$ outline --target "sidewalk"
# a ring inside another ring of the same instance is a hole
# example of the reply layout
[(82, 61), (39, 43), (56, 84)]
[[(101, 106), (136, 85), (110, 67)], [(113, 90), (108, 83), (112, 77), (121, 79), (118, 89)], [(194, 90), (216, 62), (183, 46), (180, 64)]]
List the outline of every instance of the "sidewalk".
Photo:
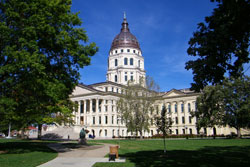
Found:
[[(97, 162), (109, 162), (108, 158), (104, 158), (104, 157), (109, 151), (109, 146), (111, 146), (111, 144), (98, 145), (88, 146), (83, 146), (79, 148), (75, 149), (73, 149), (67, 148), (62, 145), (62, 143), (55, 143), (48, 146), (50, 147), (58, 152), (59, 152), (58, 157), (54, 159), (53, 160), (39, 166), (40, 167), (67, 167), (71, 166), (78, 167), (91, 167)], [(116, 162), (125, 162), (125, 159), (116, 159), (115, 163)]]

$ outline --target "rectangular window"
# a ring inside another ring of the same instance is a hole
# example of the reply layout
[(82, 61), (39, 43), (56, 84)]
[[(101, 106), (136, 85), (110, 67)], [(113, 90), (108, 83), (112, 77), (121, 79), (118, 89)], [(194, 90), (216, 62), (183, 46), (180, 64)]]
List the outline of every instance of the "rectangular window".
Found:
[(101, 120), (101, 116), (99, 116), (99, 123), (100, 125), (102, 121)]
[(133, 53), (136, 53), (135, 49), (134, 51), (133, 49)]
[(153, 119), (151, 117), (151, 125), (153, 125)]
[(93, 124), (95, 124), (95, 117), (93, 115)]
[(114, 106), (112, 106), (112, 113), (114, 110)]
[(112, 116), (112, 125), (114, 122), (114, 116)]
[(185, 117), (182, 117), (182, 123), (185, 124)]
[(118, 66), (118, 61), (119, 60), (115, 59), (115, 66)]
[(177, 113), (177, 104), (175, 104), (175, 113)]
[(176, 135), (178, 135), (178, 129), (176, 129)]
[(115, 82), (117, 82), (117, 75), (115, 75)]
[(178, 117), (175, 117), (175, 123), (178, 124)]
[(192, 116), (189, 116), (189, 122), (191, 125), (192, 121)]
[(114, 88), (112, 86), (112, 92), (114, 92)]
[(188, 103), (188, 112), (191, 112), (191, 105), (192, 104)]
[(108, 92), (108, 87), (105, 87), (105, 91)]
[(107, 136), (107, 130), (105, 128), (105, 136)]
[(133, 77), (132, 75), (130, 80), (133, 81)]
[(105, 106), (105, 110), (107, 113), (108, 109), (108, 106)]
[(192, 133), (192, 129), (190, 127), (189, 132), (191, 135)]
[(125, 81), (127, 81), (127, 75), (125, 75)]
[(184, 112), (184, 104), (182, 102), (181, 107), (181, 112)]
[(108, 124), (108, 116), (105, 116), (105, 124)]
[(123, 49), (121, 49), (121, 53), (123, 53)]
[(185, 133), (185, 129), (182, 129), (183, 133), (184, 135)]
[(115, 50), (115, 53), (117, 53), (117, 50)]
[(108, 100), (104, 101), (107, 103), (105, 104), (108, 104)]
[(130, 49), (127, 49), (127, 52), (130, 52)]

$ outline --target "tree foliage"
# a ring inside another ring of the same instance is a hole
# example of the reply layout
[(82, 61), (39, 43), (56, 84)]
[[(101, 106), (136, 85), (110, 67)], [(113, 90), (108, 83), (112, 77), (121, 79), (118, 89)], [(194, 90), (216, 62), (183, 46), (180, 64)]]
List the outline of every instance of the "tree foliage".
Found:
[[(135, 84), (134, 83), (130, 81), (126, 87), (124, 89), (124, 93), (120, 98), (117, 104), (117, 108), (122, 120), (124, 120), (124, 122), (128, 130), (129, 131), (133, 133), (134, 131), (137, 135), (139, 131), (141, 137), (142, 137), (143, 131), (149, 131), (149, 126), (150, 112), (153, 112), (154, 108), (153, 106), (155, 101), (158, 94), (158, 92), (152, 90), (155, 90), (159, 88), (156, 84), (151, 77), (147, 77), (145, 82), (142, 78), (139, 85)], [(143, 86), (146, 82), (146, 87)], [(150, 83), (149, 86), (147, 83)]]
[(224, 102), (223, 104), (224, 97), (224, 93), (221, 85), (218, 85), (214, 86), (206, 86), (202, 92), (202, 94), (197, 98), (196, 103), (196, 111), (191, 111), (191, 115), (197, 119), (196, 124), (196, 126), (198, 130), (202, 127), (206, 127), (215, 128), (215, 126), (220, 126), (224, 125), (224, 122), (223, 122), (225, 114), (224, 113)]
[(240, 128), (250, 128), (250, 77), (246, 76), (242, 76), (235, 79), (230, 77), (230, 79), (226, 78), (221, 85), (211, 86), (207, 86), (204, 90), (202, 94), (197, 99), (197, 111), (192, 111), (192, 115), (197, 117), (197, 128), (204, 127), (215, 127), (216, 125), (223, 126), (229, 125), (230, 127), (234, 127), (237, 131), (238, 137), (240, 137)]
[(225, 96), (224, 100), (225, 108), (225, 117), (224, 119), (225, 123), (232, 127), (236, 128), (237, 130), (238, 137), (240, 137), (240, 129), (243, 128), (250, 128), (250, 77), (246, 76), (244, 76), (234, 79), (235, 78), (226, 79), (223, 84), (224, 88)]
[(187, 53), (191, 56), (199, 57), (195, 60), (191, 60), (186, 63), (186, 70), (192, 69), (193, 73), (193, 79), (195, 83), (192, 83), (192, 89), (198, 91), (202, 90), (205, 86), (209, 84), (213, 84), (222, 83), (225, 73), (229, 73), (233, 77), (239, 77), (242, 73), (244, 63), (248, 63), (250, 59), (249, 54), (250, 25), (250, 0), (215, 0), (219, 2), (218, 7), (214, 9), (212, 15), (205, 18), (205, 23), (199, 23), (197, 31), (193, 33), (193, 37), (189, 41), (189, 46)]
[(63, 101), (67, 101), (69, 94), (71, 94), (80, 76), (78, 70), (83, 67), (90, 64), (90, 57), (96, 53), (97, 48), (93, 42), (88, 45), (81, 44), (87, 42), (88, 38), (85, 31), (79, 27), (82, 23), (77, 13), (71, 13), (71, 0), (2, 0), (0, 3), (0, 86), (0, 102), (1, 106), (0, 110), (1, 118), (13, 122), (20, 124), (21, 127), (31, 123), (43, 123), (44, 119), (50, 117), (51, 113), (58, 112), (63, 113), (64, 110), (55, 110), (55, 106)]
[(159, 131), (163, 133), (164, 141), (164, 154), (166, 151), (166, 147), (165, 138), (168, 133), (170, 133), (170, 128), (171, 128), (173, 123), (172, 119), (171, 114), (169, 111), (167, 114), (167, 110), (165, 105), (164, 105), (161, 111), (161, 115), (160, 116), (156, 115), (155, 118), (155, 123)]

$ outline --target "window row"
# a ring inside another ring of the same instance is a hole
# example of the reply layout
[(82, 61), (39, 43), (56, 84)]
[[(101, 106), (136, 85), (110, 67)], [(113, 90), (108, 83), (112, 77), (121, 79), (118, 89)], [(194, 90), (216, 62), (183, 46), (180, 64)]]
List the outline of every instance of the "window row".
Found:
[[(121, 49), (119, 50), (120, 52), (118, 53), (123, 53), (128, 52), (126, 53), (131, 53), (131, 50), (129, 49)], [(139, 54), (140, 56), (140, 52), (135, 50), (133, 50), (134, 55), (135, 54)], [(114, 53), (117, 54), (118, 52), (118, 50), (116, 50), (111, 53), (114, 54)]]
[[(102, 123), (102, 116), (99, 116), (99, 117), (98, 122), (97, 123), (96, 117), (98, 117), (98, 116), (94, 116), (92, 118), (92, 123), (93, 125), (97, 124), (101, 125)], [(111, 118), (111, 124), (115, 124), (114, 123), (123, 125), (123, 121), (124, 120), (120, 119), (117, 118), (115, 122), (115, 118), (113, 115)], [(108, 124), (109, 123), (108, 118), (108, 116), (104, 116), (104, 124)]]
[[(177, 113), (178, 111), (178, 107), (176, 103), (174, 106), (174, 112)], [(181, 105), (181, 112), (184, 112), (185, 111), (184, 104), (183, 102)], [(171, 107), (171, 106), (169, 103), (167, 109), (168, 112), (172, 112)], [(191, 105), (192, 104), (188, 103), (188, 112), (191, 112)], [(196, 107), (195, 105), (195, 109), (196, 111)]]
[[(134, 59), (132, 58), (129, 59), (129, 64), (132, 65), (134, 65)], [(128, 65), (128, 58), (124, 58), (124, 65)], [(115, 66), (118, 66), (118, 59), (115, 59)], [(140, 60), (138, 60), (138, 67), (140, 67)]]

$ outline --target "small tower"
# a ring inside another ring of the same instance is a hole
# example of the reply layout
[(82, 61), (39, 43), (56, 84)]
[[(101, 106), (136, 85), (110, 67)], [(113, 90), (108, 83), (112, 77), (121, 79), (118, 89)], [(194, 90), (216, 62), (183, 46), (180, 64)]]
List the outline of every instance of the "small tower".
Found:
[(128, 27), (128, 23), (126, 18), (126, 14), (124, 12), (124, 17), (123, 19), (121, 31), (113, 40), (109, 54), (108, 63), (107, 77), (107, 81), (111, 81), (120, 84), (127, 85), (127, 84), (129, 80), (133, 80), (133, 83), (138, 84), (140, 83), (141, 78), (145, 79), (144, 60), (138, 41), (134, 35), (130, 33), (130, 31)]

